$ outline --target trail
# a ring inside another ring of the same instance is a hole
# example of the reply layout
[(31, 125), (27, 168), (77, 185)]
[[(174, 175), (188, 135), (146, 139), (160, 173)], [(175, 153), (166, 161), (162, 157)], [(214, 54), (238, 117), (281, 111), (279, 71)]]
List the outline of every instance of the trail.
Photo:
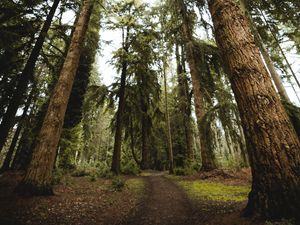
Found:
[(193, 208), (187, 197), (183, 191), (172, 182), (160, 174), (145, 177), (147, 187), (145, 200), (144, 200), (142, 205), (139, 207), (124, 221), (120, 224), (129, 225), (173, 225), (194, 224), (193, 219)]

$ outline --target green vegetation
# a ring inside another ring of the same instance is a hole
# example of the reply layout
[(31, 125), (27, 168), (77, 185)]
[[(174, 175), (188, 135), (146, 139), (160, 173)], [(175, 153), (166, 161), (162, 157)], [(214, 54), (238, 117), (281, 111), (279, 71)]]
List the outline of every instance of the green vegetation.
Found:
[(237, 186), (225, 185), (221, 183), (214, 182), (196, 181), (191, 181), (174, 179), (179, 186), (183, 188), (191, 199), (203, 199), (215, 201), (233, 201), (238, 202), (247, 200), (248, 194), (250, 191), (250, 187), (248, 186)]

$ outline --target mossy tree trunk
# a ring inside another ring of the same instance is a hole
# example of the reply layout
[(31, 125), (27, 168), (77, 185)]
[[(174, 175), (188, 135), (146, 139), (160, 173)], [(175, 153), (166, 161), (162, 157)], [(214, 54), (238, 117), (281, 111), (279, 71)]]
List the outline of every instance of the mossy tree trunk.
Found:
[(42, 127), (38, 136), (37, 143), (34, 150), (31, 162), (24, 178), (15, 190), (23, 194), (44, 195), (54, 194), (53, 193), (51, 182), (52, 176), (52, 172), (58, 144), (61, 133), (68, 101), (76, 73), (80, 56), (80, 54), (92, 9), (93, 4), (93, 0), (84, 0), (81, 12), (78, 20), (76, 26), (66, 58), (57, 83), (52, 94), (46, 115)]
[(209, 0), (209, 6), (214, 25), (217, 42), (222, 54), (239, 109), (242, 123), (246, 139), (253, 179), (252, 184), (252, 188), (245, 214), (250, 215), (257, 214), (271, 218), (290, 217), (299, 217), (300, 201), (300, 144), (297, 136), (274, 88), (270, 78), (261, 58), (260, 54), (250, 30), (247, 20), (234, 0)]

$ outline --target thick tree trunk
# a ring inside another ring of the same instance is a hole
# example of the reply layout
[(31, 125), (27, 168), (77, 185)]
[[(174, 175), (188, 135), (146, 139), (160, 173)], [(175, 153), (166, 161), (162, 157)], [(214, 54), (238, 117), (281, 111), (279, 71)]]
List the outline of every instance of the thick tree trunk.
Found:
[[(121, 150), (122, 140), (122, 130), (123, 124), (122, 119), (122, 115), (124, 111), (125, 107), (125, 89), (126, 85), (127, 69), (127, 61), (124, 61), (123, 63), (121, 75), (121, 82), (119, 94), (119, 101), (117, 114), (116, 125), (115, 138), (113, 155), (112, 162), (111, 171), (117, 174), (121, 173), (120, 172)], [(125, 49), (126, 53), (129, 49)]]
[(52, 94), (48, 108), (40, 133), (39, 132), (37, 143), (33, 153), (32, 159), (26, 174), (23, 180), (16, 189), (19, 193), (30, 194), (45, 195), (53, 193), (51, 184), (52, 172), (58, 144), (62, 128), (67, 105), (76, 73), (78, 65), (80, 54), (92, 9), (93, 4), (91, 0), (84, 0), (83, 5), (71, 42), (59, 79)]
[(243, 10), (249, 21), (250, 26), (253, 33), (255, 42), (257, 46), (260, 50), (265, 62), (269, 72), (273, 80), (277, 90), (279, 94), (282, 99), (288, 102), (290, 102), (289, 96), (288, 95), (284, 87), (281, 79), (275, 68), (274, 64), (271, 58), (270, 57), (268, 52), (264, 45), (263, 41), (254, 23), (250, 13), (249, 14), (247, 0), (240, 0), (241, 5), (241, 9)]
[(300, 201), (300, 143), (287, 115), (273, 86), (271, 80), (260, 56), (259, 50), (256, 46), (246, 19), (234, 0), (209, 0), (209, 6), (213, 21), (218, 45), (223, 55), (225, 66), (230, 77), (230, 81), (233, 89), (240, 113), (247, 144), (253, 179), (251, 192), (249, 195), (249, 201), (245, 211), (247, 215), (259, 214), (270, 218), (289, 217), (299, 217)]
[(189, 42), (186, 47), (187, 51), (187, 59), (190, 69), (192, 80), (194, 99), (195, 105), (195, 109), (197, 120), (198, 127), (199, 131), (201, 156), (202, 162), (202, 167), (201, 169), (205, 171), (213, 170), (217, 168), (215, 162), (214, 158), (214, 154), (207, 143), (207, 140), (205, 140), (205, 135), (203, 134), (203, 130), (201, 127), (201, 123), (205, 114), (205, 108), (204, 104), (203, 95), (201, 91), (201, 87), (200, 76), (203, 76), (202, 75), (197, 66), (196, 58), (197, 54), (195, 51), (195, 47), (193, 43)]
[(33, 78), (34, 68), (35, 70), (35, 65), (49, 29), (56, 10), (60, 0), (54, 0), (53, 4), (51, 8), (38, 38), (32, 51), (21, 75), (17, 83), (16, 89), (14, 94), (11, 99), (5, 114), (4, 115), (0, 127), (1, 132), (0, 135), (0, 152), (5, 144), (5, 143), (10, 130), (14, 123), (16, 113), (22, 101), (27, 88), (29, 81)]
[(205, 114), (205, 110), (203, 94), (201, 90), (201, 83), (200, 78), (204, 74), (199, 70), (198, 63), (200, 62), (200, 58), (199, 60), (193, 40), (192, 33), (189, 21), (187, 10), (184, 1), (180, 0), (179, 2), (180, 12), (182, 16), (183, 22), (182, 26), (183, 30), (183, 34), (185, 47), (187, 55), (187, 60), (190, 70), (192, 80), (193, 92), (194, 96), (195, 108), (199, 133), (201, 148), (200, 147), (202, 162), (202, 168), (200, 169), (207, 171), (216, 169), (216, 165), (214, 159), (214, 154), (212, 150), (207, 143), (205, 136), (201, 128), (201, 123), (203, 118)]

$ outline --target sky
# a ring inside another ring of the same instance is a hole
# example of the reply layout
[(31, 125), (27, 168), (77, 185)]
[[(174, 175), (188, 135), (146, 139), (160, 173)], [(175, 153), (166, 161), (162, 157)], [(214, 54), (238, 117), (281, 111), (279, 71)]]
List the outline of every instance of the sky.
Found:
[[(116, 31), (101, 29), (100, 31), (101, 45), (101, 49), (100, 49), (96, 59), (96, 66), (100, 76), (102, 83), (108, 86), (114, 81), (114, 78), (119, 76), (113, 66), (109, 62), (113, 56), (113, 52), (120, 47), (121, 37), (121, 31)], [(300, 81), (300, 55), (296, 54), (296, 52), (287, 53), (287, 57), (292, 66), (293, 70)], [(284, 82), (284, 85), (292, 102), (300, 107), (300, 101), (299, 101), (290, 84)], [(147, 3), (153, 5), (160, 0), (141, 0), (139, 1)], [(66, 21), (71, 20), (72, 15), (66, 15)], [(296, 87), (299, 96), (300, 98), (300, 89)], [(111, 44), (106, 44), (109, 42)]]

